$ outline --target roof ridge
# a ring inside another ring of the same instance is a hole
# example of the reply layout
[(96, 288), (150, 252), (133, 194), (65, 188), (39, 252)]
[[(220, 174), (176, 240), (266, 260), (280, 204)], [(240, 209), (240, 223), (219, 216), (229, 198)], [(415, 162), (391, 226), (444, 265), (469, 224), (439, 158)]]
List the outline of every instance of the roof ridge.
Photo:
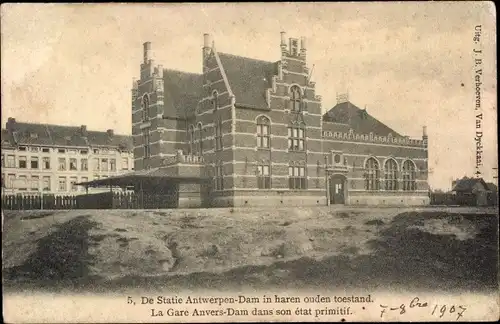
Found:
[(239, 58), (256, 61), (261, 62), (263, 62), (271, 64), (274, 64), (278, 61), (270, 61), (259, 59), (249, 57), (238, 55), (227, 53), (222, 52), (218, 52), (219, 56), (220, 54), (234, 57)]
[(169, 68), (164, 68), (164, 71), (174, 72), (186, 74), (190, 74), (198, 76), (202, 76), (203, 75), (202, 73), (192, 72), (183, 71)]

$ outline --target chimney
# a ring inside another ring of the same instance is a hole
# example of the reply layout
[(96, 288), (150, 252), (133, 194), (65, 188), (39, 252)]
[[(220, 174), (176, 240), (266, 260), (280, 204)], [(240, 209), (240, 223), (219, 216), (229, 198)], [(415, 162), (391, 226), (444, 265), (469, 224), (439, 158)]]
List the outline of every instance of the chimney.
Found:
[(280, 44), (282, 56), (285, 56), (287, 53), (286, 34), (283, 30), (281, 33), (281, 42)]
[(85, 137), (87, 136), (87, 126), (85, 125), (81, 125), (80, 129), (81, 133), (82, 136)]
[(305, 37), (301, 37), (300, 44), (301, 48), (300, 49), (300, 54), (303, 58), (304, 56), (305, 58), (307, 49), (306, 46), (306, 39)]
[(159, 78), (163, 78), (163, 67), (162, 65), (158, 65), (158, 76)]
[(286, 46), (286, 33), (282, 31), (280, 34), (281, 34), (281, 46)]
[(206, 33), (202, 36), (204, 36), (203, 51), (204, 57), (208, 56), (210, 54), (212, 43), (212, 38), (210, 34)]
[(152, 58), (151, 42), (146, 42), (143, 44), (144, 52), (144, 64), (147, 64)]
[(298, 39), (294, 38), (291, 38), (289, 39), (290, 45), (289, 51), (291, 56), (298, 56), (299, 52), (299, 43)]
[(133, 90), (137, 90), (138, 88), (138, 82), (136, 78), (133, 78), (133, 83), (132, 88)]
[(114, 135), (114, 131), (112, 129), (108, 129), (107, 131), (107, 135), (110, 137), (113, 137)]
[(427, 138), (427, 126), (423, 126), (423, 138)]

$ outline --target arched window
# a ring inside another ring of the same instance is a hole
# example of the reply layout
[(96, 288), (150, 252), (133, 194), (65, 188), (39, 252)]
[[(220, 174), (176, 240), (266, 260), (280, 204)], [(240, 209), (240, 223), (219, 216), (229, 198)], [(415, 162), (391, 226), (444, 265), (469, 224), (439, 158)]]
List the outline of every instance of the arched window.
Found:
[(257, 180), (258, 188), (261, 189), (270, 189), (271, 187), (270, 166), (269, 164), (259, 164), (257, 167)]
[(403, 164), (402, 170), (403, 190), (408, 191), (412, 191), (416, 190), (416, 169), (415, 165), (412, 161), (408, 160), (406, 160)]
[(304, 151), (305, 149), (305, 125), (302, 123), (298, 124), (294, 124), (288, 127), (288, 149), (294, 151)]
[(397, 162), (392, 159), (390, 159), (386, 161), (384, 169), (385, 177), (385, 190), (397, 190)]
[(379, 190), (380, 187), (379, 182), (379, 165), (376, 159), (372, 158), (369, 158), (366, 162), (365, 167), (366, 171), (365, 176), (365, 181), (366, 179), (365, 186), (366, 190)]
[(219, 106), (218, 97), (218, 93), (215, 89), (212, 94), (213, 98), (212, 101), (213, 107), (211, 107), (215, 110), (217, 110)]
[(149, 98), (148, 94), (145, 94), (142, 99), (141, 105), (142, 107), (143, 121), (145, 121), (149, 120)]
[(219, 120), (218, 120), (215, 125), (215, 134), (214, 138), (215, 142), (215, 150), (217, 151), (222, 150), (222, 122)]
[(214, 183), (215, 189), (215, 190), (220, 191), (224, 189), (224, 181), (223, 166), (222, 162), (218, 161), (215, 165), (215, 175), (214, 179), (215, 185)]
[(260, 148), (269, 148), (270, 146), (270, 119), (264, 116), (262, 116), (257, 119), (257, 147)]
[(198, 125), (198, 155), (201, 156), (202, 156), (203, 152), (203, 138), (202, 129), (202, 125), (200, 122)]
[(190, 154), (194, 154), (194, 149), (195, 131), (193, 126), (191, 124), (189, 127), (189, 150)]
[(299, 87), (297, 86), (292, 86), (290, 90), (291, 92), (290, 101), (291, 99), (291, 110), (294, 111), (298, 112), (301, 111), (301, 92)]

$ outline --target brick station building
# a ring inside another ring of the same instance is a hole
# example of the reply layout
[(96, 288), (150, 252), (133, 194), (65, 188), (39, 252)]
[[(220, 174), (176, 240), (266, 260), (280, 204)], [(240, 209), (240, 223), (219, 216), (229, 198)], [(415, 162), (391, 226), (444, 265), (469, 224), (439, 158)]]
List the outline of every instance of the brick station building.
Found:
[(337, 105), (323, 115), (321, 104), (321, 96), (317, 96), (307, 63), (306, 39), (285, 39), (285, 33), (281, 33), (281, 56), (275, 63), (217, 52), (210, 35), (205, 34), (202, 52), (202, 73), (198, 74), (166, 69), (156, 64), (151, 55), (151, 42), (144, 43), (144, 60), (140, 67), (140, 79), (133, 82), (132, 95), (132, 110), (135, 170), (153, 170), (178, 179), (194, 177), (204, 181), (198, 183), (178, 181), (171, 190), (178, 192), (178, 207), (216, 206), (303, 206), (335, 204), (370, 205), (424, 205), (429, 203), (427, 178), (428, 164), (427, 137), (424, 126), (422, 139), (411, 139), (396, 132), (344, 98), (339, 97)]

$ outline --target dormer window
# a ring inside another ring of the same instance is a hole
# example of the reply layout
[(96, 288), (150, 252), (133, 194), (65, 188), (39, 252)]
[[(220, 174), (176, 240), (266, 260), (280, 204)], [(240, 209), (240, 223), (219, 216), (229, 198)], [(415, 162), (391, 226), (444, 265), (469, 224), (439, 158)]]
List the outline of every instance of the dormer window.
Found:
[(38, 134), (36, 133), (30, 133), (30, 137), (34, 139), (38, 138)]
[(299, 112), (301, 109), (301, 91), (299, 87), (297, 86), (292, 86), (291, 89), (291, 93), (290, 97), (291, 103), (291, 110), (295, 112)]

